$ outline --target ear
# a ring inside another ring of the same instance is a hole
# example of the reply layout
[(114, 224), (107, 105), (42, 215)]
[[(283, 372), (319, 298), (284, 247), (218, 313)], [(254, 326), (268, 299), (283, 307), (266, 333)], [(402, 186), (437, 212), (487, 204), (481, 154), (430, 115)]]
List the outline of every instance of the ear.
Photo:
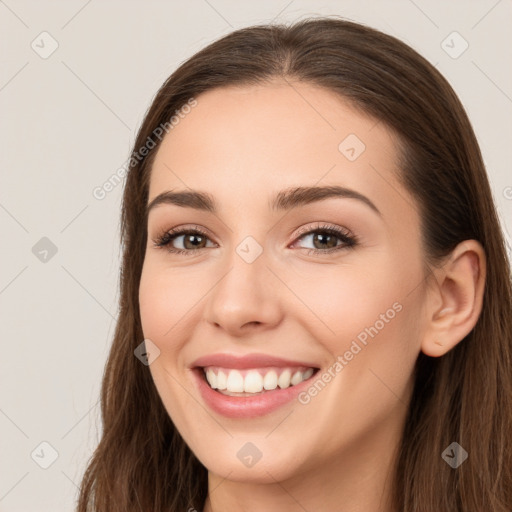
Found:
[(476, 324), (482, 309), (486, 270), (486, 261), (485, 252), (479, 242), (475, 240), (467, 240), (460, 243), (450, 254), (446, 262), (441, 267), (434, 270), (435, 281), (429, 288), (427, 295), (427, 326), (421, 345), (422, 353), (432, 357), (440, 357), (449, 351), (462, 340), (473, 328)]

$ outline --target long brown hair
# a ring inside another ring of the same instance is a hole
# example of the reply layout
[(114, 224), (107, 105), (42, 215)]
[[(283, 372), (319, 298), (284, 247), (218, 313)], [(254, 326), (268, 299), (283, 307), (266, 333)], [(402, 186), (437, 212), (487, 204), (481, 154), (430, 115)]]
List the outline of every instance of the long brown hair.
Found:
[[(435, 359), (420, 353), (415, 370), (415, 384), (403, 433), (394, 482), (394, 506), (399, 512), (510, 512), (512, 505), (512, 360), (512, 301), (510, 264), (478, 143), (462, 104), (446, 80), (431, 64), (403, 42), (369, 27), (335, 17), (302, 20), (292, 25), (262, 25), (237, 30), (204, 48), (181, 65), (162, 85), (145, 116), (132, 152), (132, 158), (159, 126), (168, 124), (177, 109), (205, 91), (229, 85), (264, 84), (276, 78), (308, 82), (339, 94), (356, 108), (382, 122), (398, 134), (400, 142), (400, 179), (419, 205), (426, 270), (437, 265), (460, 242), (471, 238), (481, 242), (488, 260), (482, 312), (474, 329), (446, 355)], [(102, 437), (83, 476), (77, 512), (186, 511), (190, 508), (202, 511), (207, 492), (207, 472), (182, 439), (165, 410), (147, 367), (134, 356), (134, 350), (143, 340), (138, 301), (138, 292), (147, 238), (147, 220), (145, 214), (152, 161), (159, 146), (158, 142), (146, 157), (133, 159), (125, 182), (121, 223), (123, 256), (120, 279), (120, 311), (101, 389)], [(467, 460), (455, 470), (445, 463), (440, 454), (455, 440), (470, 454)]]

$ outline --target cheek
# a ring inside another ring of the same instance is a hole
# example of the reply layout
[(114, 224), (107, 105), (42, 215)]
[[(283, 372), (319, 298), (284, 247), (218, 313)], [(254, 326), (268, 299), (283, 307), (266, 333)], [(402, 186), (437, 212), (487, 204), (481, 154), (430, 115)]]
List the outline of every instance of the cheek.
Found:
[(174, 309), (171, 304), (174, 300), (171, 292), (172, 288), (167, 285), (166, 280), (161, 278), (155, 268), (145, 265), (142, 274), (139, 289), (139, 305), (143, 332), (146, 338), (160, 338), (170, 328)]
[[(332, 373), (324, 378), (332, 392), (331, 398), (342, 396), (348, 410), (360, 411), (361, 404), (366, 404), (357, 427), (363, 428), (363, 419), (377, 418), (393, 407), (397, 400), (395, 394), (405, 399), (414, 365), (419, 352), (421, 329), (422, 287), (418, 286), (422, 281), (421, 260), (410, 259), (389, 253), (364, 266), (343, 266), (335, 271), (327, 265), (325, 272), (316, 274), (314, 279), (297, 281), (294, 290), (305, 302), (309, 310), (306, 315), (295, 317), (329, 355), (326, 359), (327, 365)], [(321, 409), (314, 409), (320, 404), (320, 399), (312, 408), (316, 414), (322, 415)], [(339, 364), (333, 368), (336, 359)]]
[[(160, 266), (153, 261), (148, 261), (143, 268), (139, 289), (139, 306), (143, 333), (145, 339), (149, 339), (158, 346), (160, 353), (159, 357), (154, 360), (149, 367), (155, 386), (169, 415), (180, 432), (194, 431), (194, 425), (191, 419), (187, 404), (190, 406), (190, 397), (186, 391), (190, 386), (184, 366), (184, 357), (183, 350), (190, 335), (186, 316), (197, 301), (197, 290), (192, 286), (185, 286), (184, 278), (179, 276), (179, 271), (171, 271)], [(195, 290), (192, 295), (190, 290)]]
[(143, 332), (145, 337), (157, 340), (166, 340), (166, 347), (159, 347), (167, 350), (172, 349), (172, 344), (168, 345), (170, 340), (179, 339), (177, 335), (186, 323), (187, 315), (193, 314), (194, 307), (205, 294), (207, 290), (203, 281), (197, 276), (197, 280), (193, 275), (178, 268), (173, 269), (163, 268), (155, 262), (150, 262), (143, 267), (139, 289), (139, 305)]
[[(369, 265), (345, 265), (338, 268), (326, 264), (324, 269), (317, 270), (311, 278), (306, 279), (294, 277), (290, 272), (285, 279), (293, 285), (294, 294), (304, 305), (305, 314), (294, 317), (309, 331), (314, 330), (314, 338), (323, 344), (334, 355), (341, 354), (348, 350), (353, 340), (358, 339), (364, 344), (365, 340), (388, 338), (389, 343), (398, 342), (400, 336), (391, 336), (391, 332), (402, 322), (402, 312), (408, 299), (408, 295), (412, 288), (410, 284), (417, 278), (417, 269), (411, 267), (410, 261), (408, 270), (395, 264), (392, 257), (383, 257), (379, 260), (373, 260)], [(390, 336), (383, 336), (387, 330)]]
[[(422, 301), (421, 287), (414, 288), (421, 281), (419, 268), (413, 268), (409, 262), (409, 267), (391, 264), (373, 268), (366, 273), (357, 272), (355, 268), (347, 269), (335, 276), (316, 279), (308, 294), (304, 286), (297, 292), (308, 298), (307, 305), (317, 314), (318, 320), (308, 313), (308, 320), (297, 317), (316, 339), (331, 355), (322, 375), (306, 391), (299, 406), (321, 426), (321, 436), (332, 440), (331, 446), (344, 447), (348, 440), (360, 439), (367, 433), (387, 421), (388, 417), (403, 414), (412, 383), (412, 375), (418, 352), (421, 324), (419, 317)], [(325, 451), (319, 450), (316, 456), (320, 458), (329, 456), (329, 450), (327, 446)], [(284, 435), (293, 435), (293, 426), (283, 426)], [(333, 285), (337, 281), (341, 285)]]

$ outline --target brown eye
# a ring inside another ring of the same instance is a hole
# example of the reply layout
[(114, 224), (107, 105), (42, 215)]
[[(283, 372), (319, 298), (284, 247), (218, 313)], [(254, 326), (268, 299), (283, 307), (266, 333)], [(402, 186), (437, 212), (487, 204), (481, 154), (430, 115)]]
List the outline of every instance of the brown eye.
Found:
[(194, 249), (203, 248), (205, 245), (206, 237), (202, 235), (193, 233), (188, 233), (179, 237), (175, 237), (174, 239), (183, 237), (183, 244), (186, 249)]
[[(206, 233), (198, 228), (193, 229), (179, 229), (166, 232), (153, 241), (156, 247), (165, 247), (169, 252), (179, 254), (194, 254), (196, 251), (207, 247), (206, 245), (209, 239)], [(177, 243), (179, 247), (175, 247), (174, 243)]]
[[(357, 244), (357, 238), (353, 235), (349, 234), (343, 230), (337, 227), (327, 225), (325, 226), (318, 226), (317, 228), (307, 231), (299, 236), (298, 240), (306, 240), (313, 245), (313, 248), (306, 248), (309, 254), (320, 253), (328, 253), (342, 249), (353, 247)], [(296, 245), (297, 241), (293, 244)]]

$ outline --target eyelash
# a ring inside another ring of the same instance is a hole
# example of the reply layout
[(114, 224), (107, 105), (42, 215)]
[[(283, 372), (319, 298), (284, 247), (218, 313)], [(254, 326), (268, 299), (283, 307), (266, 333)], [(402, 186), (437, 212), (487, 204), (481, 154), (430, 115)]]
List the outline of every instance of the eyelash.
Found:
[[(333, 235), (339, 238), (343, 243), (340, 245), (326, 250), (316, 249), (305, 249), (308, 255), (315, 254), (330, 254), (339, 250), (352, 248), (359, 244), (358, 236), (350, 234), (346, 231), (332, 225), (325, 224), (319, 225), (312, 229), (311, 227), (301, 229), (297, 235), (296, 240), (297, 241), (307, 235), (317, 233)], [(209, 238), (207, 233), (198, 226), (191, 228), (183, 228), (173, 229), (165, 232), (153, 239), (154, 246), (158, 248), (164, 248), (168, 251), (174, 254), (185, 255), (189, 256), (193, 255), (202, 249), (206, 249), (206, 247), (195, 249), (178, 249), (170, 247), (170, 243), (179, 236), (184, 235), (198, 235)]]

